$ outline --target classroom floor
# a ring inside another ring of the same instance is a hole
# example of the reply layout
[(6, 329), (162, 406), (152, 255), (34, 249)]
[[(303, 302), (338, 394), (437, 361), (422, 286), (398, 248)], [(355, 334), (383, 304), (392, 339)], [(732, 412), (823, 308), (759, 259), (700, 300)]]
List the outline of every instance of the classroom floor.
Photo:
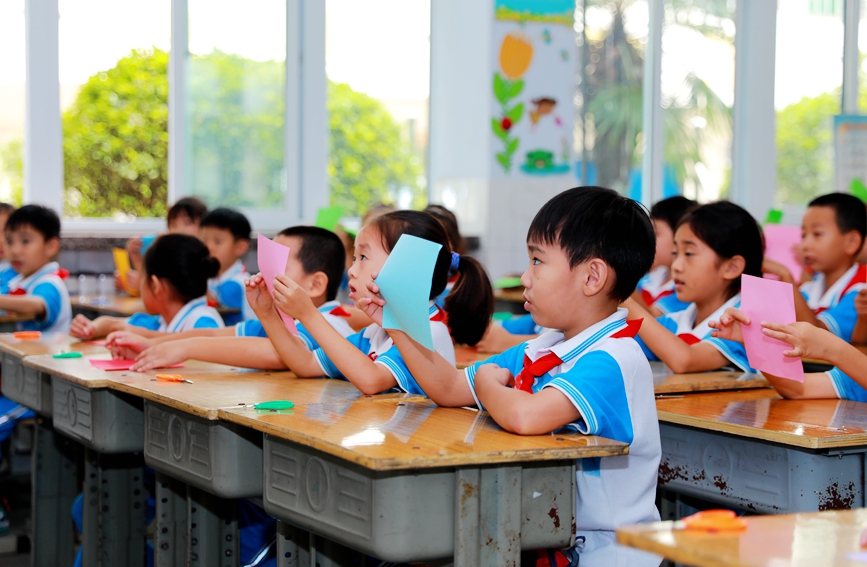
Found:
[(0, 537), (0, 567), (30, 567), (30, 553), (29, 536), (32, 528), (31, 519), (31, 496), (29, 475), (25, 474), (11, 477), (4, 477), (0, 482), (0, 497), (7, 499), (10, 510), (10, 531)]

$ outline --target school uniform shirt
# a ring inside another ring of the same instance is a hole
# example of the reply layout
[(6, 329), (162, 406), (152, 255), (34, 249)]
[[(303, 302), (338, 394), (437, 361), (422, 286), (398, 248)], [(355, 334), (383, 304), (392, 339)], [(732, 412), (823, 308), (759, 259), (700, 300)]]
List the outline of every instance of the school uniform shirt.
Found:
[[(372, 324), (363, 330), (348, 337), (346, 339), (364, 353), (376, 363), (384, 365), (394, 377), (400, 390), (408, 393), (426, 395), (411, 374), (400, 353), (386, 330), (376, 324)], [(455, 361), (454, 347), (445, 319), (445, 313), (431, 301), (429, 309), (430, 324), (434, 350), (454, 365)], [(313, 351), (316, 356), (324, 375), (332, 378), (347, 379), (333, 363), (323, 349), (319, 348)]]
[(827, 372), (837, 395), (841, 399), (862, 402), (867, 402), (867, 390), (846, 374), (836, 367)]
[(233, 325), (249, 319), (256, 319), (246, 299), (244, 280), (249, 277), (244, 265), (238, 260), (221, 274), (208, 280), (208, 291), (216, 300), (221, 307), (241, 310), (238, 314), (225, 315), (224, 320), (226, 325)]
[(799, 288), (808, 305), (814, 312), (819, 320), (823, 322), (832, 333), (844, 340), (849, 341), (857, 321), (857, 315), (854, 305), (855, 297), (859, 291), (867, 286), (867, 266), (855, 263), (833, 286), (826, 288), (824, 273), (817, 273), (812, 280), (802, 284)]
[(661, 450), (651, 368), (633, 336), (637, 329), (631, 330), (626, 321), (627, 310), (621, 309), (566, 341), (562, 332), (553, 330), (465, 369), (466, 380), (479, 408), (484, 409), (475, 394), (474, 381), (480, 366), (492, 363), (508, 369), (516, 378), (524, 367), (553, 352), (562, 363), (533, 381), (531, 388), (534, 394), (546, 388), (554, 388), (563, 393), (579, 412), (579, 419), (565, 426), (586, 435), (598, 435), (629, 444), (629, 455), (578, 460), (577, 486), (576, 533), (592, 548), (610, 540), (613, 531), (619, 526), (659, 520), (655, 497)]
[(670, 275), (670, 268), (661, 266), (647, 273), (638, 283), (637, 290), (648, 307), (655, 307), (660, 310), (665, 314), (680, 311), (686, 308), (689, 304), (678, 299), (675, 290), (674, 282)]
[(16, 323), (16, 328), (21, 331), (26, 330), (68, 333), (70, 328), (72, 313), (68, 289), (59, 275), (60, 269), (57, 262), (50, 262), (26, 278), (19, 274), (9, 281), (9, 295), (29, 295), (39, 298), (45, 304), (45, 315), (40, 319)]
[[(732, 341), (711, 337), (712, 328), (708, 327), (708, 322), (719, 320), (725, 310), (730, 307), (740, 308), (740, 294), (736, 294), (702, 322), (696, 323), (696, 317), (697, 307), (693, 302), (684, 310), (659, 317), (657, 321), (671, 332), (690, 345), (700, 342), (706, 342), (716, 349), (738, 369), (745, 372), (755, 372), (749, 365), (745, 349), (742, 344)], [(654, 361), (660, 360), (638, 336), (637, 341), (649, 360)]]
[(180, 309), (168, 324), (162, 316), (139, 313), (127, 319), (129, 325), (141, 327), (154, 331), (172, 333), (182, 332), (196, 329), (219, 328), (224, 327), (224, 323), (218, 312), (212, 307), (208, 306), (205, 296), (190, 301)]
[[(319, 307), (319, 311), (330, 325), (344, 337), (348, 337), (356, 333), (348, 323), (349, 313), (345, 311), (337, 300), (327, 302)], [(267, 334), (259, 319), (251, 319), (235, 325), (235, 335), (241, 337), (258, 337), (267, 338)], [(320, 347), (306, 328), (296, 320), (296, 327), (298, 331), (298, 335), (305, 343), (311, 351)]]
[(7, 260), (2, 260), (0, 263), (0, 294), (7, 294), (9, 290), (9, 282), (18, 275)]

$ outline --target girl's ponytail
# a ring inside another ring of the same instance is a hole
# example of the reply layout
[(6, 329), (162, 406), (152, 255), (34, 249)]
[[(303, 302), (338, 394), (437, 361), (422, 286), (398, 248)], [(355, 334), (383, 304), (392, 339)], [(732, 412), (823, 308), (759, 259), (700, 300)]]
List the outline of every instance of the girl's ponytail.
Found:
[(454, 286), (445, 299), (444, 305), (451, 334), (456, 343), (474, 346), (482, 339), (491, 319), (494, 308), (494, 296), (491, 282), (481, 263), (474, 258), (467, 256), (460, 256), (457, 270), (459, 276)]

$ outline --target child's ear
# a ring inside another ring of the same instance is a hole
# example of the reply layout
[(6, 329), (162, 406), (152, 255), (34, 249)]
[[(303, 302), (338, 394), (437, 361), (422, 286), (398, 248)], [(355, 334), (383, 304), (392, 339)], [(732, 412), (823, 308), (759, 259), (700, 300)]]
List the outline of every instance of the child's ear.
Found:
[(234, 255), (239, 258), (243, 256), (248, 252), (249, 248), (249, 241), (246, 239), (239, 239), (235, 241), (233, 248)]
[(146, 281), (146, 285), (148, 285), (151, 291), (154, 296), (159, 296), (163, 291), (165, 287), (162, 282), (157, 276), (151, 275)]
[(722, 268), (723, 268), (722, 275), (725, 280), (734, 280), (740, 277), (743, 273), (746, 266), (746, 262), (744, 256), (737, 255), (724, 261)]
[(863, 244), (863, 240), (860, 233), (856, 230), (851, 230), (843, 235), (844, 241), (844, 251), (846, 255), (854, 257), (860, 252)]
[(308, 276), (308, 294), (312, 299), (316, 299), (325, 296), (327, 292), (328, 282), (328, 277), (324, 272), (318, 271)]
[(59, 253), (60, 242), (59, 238), (54, 237), (49, 239), (45, 242), (45, 247), (48, 257), (52, 258)]
[(594, 296), (606, 289), (611, 272), (608, 264), (599, 258), (592, 258), (585, 264), (586, 268), (583, 285), (585, 296)]

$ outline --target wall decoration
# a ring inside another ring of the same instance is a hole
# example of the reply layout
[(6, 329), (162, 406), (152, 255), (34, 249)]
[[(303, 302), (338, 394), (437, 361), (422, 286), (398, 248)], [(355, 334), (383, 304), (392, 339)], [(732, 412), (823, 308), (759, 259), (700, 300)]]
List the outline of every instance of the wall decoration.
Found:
[(867, 203), (867, 116), (861, 115), (839, 115), (834, 117), (835, 180), (835, 191), (844, 192), (850, 193)]

